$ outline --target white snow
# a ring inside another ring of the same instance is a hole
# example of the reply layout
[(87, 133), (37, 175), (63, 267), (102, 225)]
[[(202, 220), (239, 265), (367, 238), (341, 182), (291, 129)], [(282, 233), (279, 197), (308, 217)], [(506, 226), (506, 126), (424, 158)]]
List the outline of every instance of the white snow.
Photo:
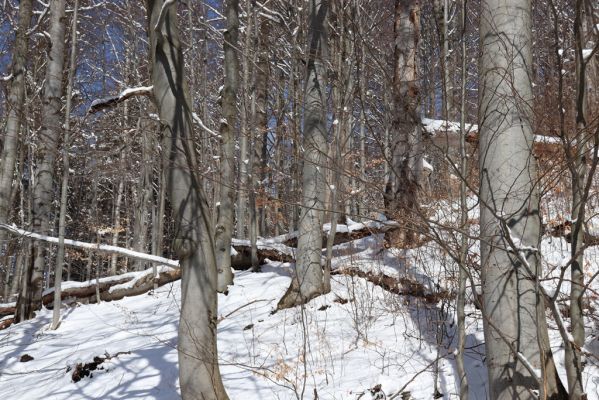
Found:
[[(407, 296), (394, 295), (360, 278), (334, 273), (331, 293), (317, 298), (305, 306), (271, 314), (289, 284), (294, 265), (290, 263), (268, 262), (259, 273), (238, 271), (227, 295), (219, 295), (218, 324), (219, 361), (225, 386), (231, 399), (262, 400), (312, 398), (315, 387), (320, 399), (356, 399), (370, 388), (380, 383), (388, 398), (405, 385), (414, 400), (432, 399), (433, 361), (441, 354), (439, 387), (447, 399), (457, 399), (459, 384), (456, 377), (455, 344), (446, 338), (439, 348), (435, 335), (436, 322), (445, 317), (449, 335), (455, 335), (453, 315), (440, 316), (440, 304), (432, 304)], [(176, 399), (180, 397), (176, 349), (180, 299), (180, 282), (173, 282), (153, 292), (117, 301), (63, 308), (63, 322), (57, 331), (48, 330), (52, 312), (43, 308), (35, 319), (0, 331), (0, 399), (31, 399)], [(332, 270), (337, 271), (351, 267), (364, 271), (411, 279), (422, 283), (428, 290), (453, 289), (452, 273), (456, 267), (439, 245), (431, 244), (408, 250), (384, 249), (382, 233), (333, 246)], [(484, 362), (484, 341), (480, 311), (468, 305), (466, 366), (470, 387), (470, 399), (484, 399), (487, 392), (487, 374)], [(548, 277), (559, 276), (559, 266), (568, 261), (568, 244), (561, 238), (544, 237), (540, 248), (547, 271), (554, 269)], [(77, 363), (91, 362), (94, 356), (130, 352), (106, 361), (90, 376), (74, 384), (67, 369)], [(599, 372), (594, 358), (588, 356), (583, 378), (590, 399), (598, 400)], [(458, 202), (443, 202), (436, 205), (432, 219), (447, 224), (455, 223)], [(549, 319), (550, 335), (560, 373), (564, 373), (564, 352), (555, 322)], [(291, 253), (295, 250), (282, 244), (283, 240), (296, 237), (292, 234), (258, 240), (258, 246), (267, 246)], [(348, 220), (346, 225), (338, 225), (339, 232), (349, 232), (367, 227), (380, 227), (383, 222), (369, 221), (361, 223)], [(589, 273), (594, 273), (599, 266), (599, 247), (590, 247), (585, 254)], [(599, 342), (589, 334), (584, 350), (599, 355)], [(469, 218), (479, 218), (476, 198), (468, 198)], [(140, 279), (150, 271), (130, 273), (134, 279)], [(470, 242), (471, 254), (478, 254), (477, 242)], [(18, 361), (25, 353), (34, 359), (25, 363)], [(64, 282), (63, 288), (87, 283)], [(234, 240), (233, 244), (249, 245), (249, 241)], [(599, 290), (599, 284), (593, 281), (591, 290)], [(474, 236), (479, 227), (473, 225), (471, 230)], [(567, 295), (567, 286), (560, 289)], [(551, 286), (550, 279), (542, 283)]]
[[(460, 123), (451, 121), (428, 119), (430, 118), (423, 118), (422, 123), (424, 128), (428, 133), (432, 135), (445, 132), (458, 133), (460, 132)], [(465, 132), (478, 131), (478, 126), (475, 124), (465, 123)]]

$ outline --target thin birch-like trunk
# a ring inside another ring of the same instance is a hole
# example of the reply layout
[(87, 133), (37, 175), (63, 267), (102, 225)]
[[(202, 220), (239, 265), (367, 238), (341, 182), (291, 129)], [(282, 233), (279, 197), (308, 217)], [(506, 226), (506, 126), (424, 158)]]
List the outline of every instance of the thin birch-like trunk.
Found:
[(58, 234), (59, 240), (56, 259), (54, 284), (55, 292), (53, 308), (53, 316), (51, 328), (53, 330), (58, 328), (60, 320), (61, 296), (61, 291), (63, 267), (65, 254), (65, 247), (64, 245), (66, 222), (68, 189), (69, 181), (69, 157), (70, 135), (71, 124), (70, 119), (70, 114), (72, 106), (72, 96), (76, 66), (77, 46), (78, 0), (75, 0), (74, 6), (71, 34), (71, 50), (69, 68), (67, 83), (65, 116), (62, 158), (63, 156), (63, 173), (61, 185), (59, 228)]
[(225, 13), (227, 26), (224, 35), (224, 64), (225, 78), (222, 96), (222, 117), (220, 127), (221, 140), (220, 177), (220, 203), (215, 233), (216, 257), (218, 277), (217, 290), (224, 293), (233, 282), (233, 275), (231, 267), (231, 242), (234, 224), (234, 211), (235, 195), (233, 187), (235, 181), (234, 174), (235, 150), (235, 133), (237, 129), (237, 95), (239, 83), (239, 64), (237, 55), (238, 39), (239, 33), (238, 0), (227, 0)]

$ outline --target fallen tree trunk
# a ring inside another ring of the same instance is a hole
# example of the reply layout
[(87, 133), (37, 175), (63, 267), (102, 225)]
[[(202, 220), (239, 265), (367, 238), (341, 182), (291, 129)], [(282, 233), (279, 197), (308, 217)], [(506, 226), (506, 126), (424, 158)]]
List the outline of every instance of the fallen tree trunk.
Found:
[(345, 275), (363, 278), (387, 291), (398, 295), (411, 296), (421, 298), (430, 303), (436, 303), (441, 299), (445, 299), (450, 298), (451, 293), (445, 290), (433, 292), (422, 283), (407, 277), (400, 277), (396, 278), (385, 274), (369, 271), (364, 271), (354, 267), (336, 269), (331, 272), (332, 275)]
[[(178, 267), (180, 263), (176, 260), (173, 260), (162, 257), (135, 251), (121, 247), (98, 243), (91, 243), (73, 240), (65, 238), (64, 243), (65, 246), (80, 248), (96, 252), (110, 254), (117, 254), (137, 260), (167, 265), (173, 267)], [(4, 224), (0, 224), (0, 229), (17, 236), (21, 236), (37, 240), (58, 244), (59, 240), (58, 238), (40, 234), (24, 230), (12, 225)]]
[[(139, 272), (134, 272), (99, 279), (98, 285), (95, 280), (88, 282), (75, 282), (69, 281), (63, 282), (61, 292), (61, 300), (74, 299), (79, 301), (86, 300), (92, 302), (96, 302), (96, 287), (99, 287), (100, 297), (101, 301), (110, 301), (122, 299), (122, 298), (142, 294), (152, 289), (155, 283), (159, 286), (178, 280), (181, 276), (181, 269), (167, 266), (159, 266), (157, 275), (154, 276), (152, 268)], [(0, 304), (0, 317), (8, 315), (14, 314), (16, 303)], [(46, 306), (52, 304), (54, 299), (54, 288), (45, 290), (42, 297), (42, 304)]]
[[(270, 239), (266, 240), (259, 240), (257, 245), (259, 264), (264, 264), (267, 259), (272, 261), (287, 262), (293, 262), (295, 259), (295, 249), (286, 245), (277, 242), (275, 237), (274, 240)], [(232, 239), (232, 245), (231, 260), (231, 266), (236, 269), (248, 269), (252, 267), (251, 258), (251, 244), (249, 240)]]

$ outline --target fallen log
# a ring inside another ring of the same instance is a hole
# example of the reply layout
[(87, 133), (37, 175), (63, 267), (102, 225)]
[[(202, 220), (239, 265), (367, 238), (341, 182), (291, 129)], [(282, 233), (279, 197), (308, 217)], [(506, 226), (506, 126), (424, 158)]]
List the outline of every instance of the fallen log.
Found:
[[(99, 243), (92, 243), (84, 242), (68, 239), (64, 239), (64, 245), (72, 247), (80, 248), (101, 253), (112, 254), (116, 254), (137, 260), (161, 264), (167, 265), (173, 267), (178, 267), (179, 265), (178, 260), (173, 260), (158, 256), (148, 254), (120, 247)], [(14, 235), (47, 242), (57, 244), (59, 243), (59, 238), (40, 234), (21, 229), (13, 225), (4, 224), (0, 224), (0, 229), (4, 230)]]
[[(178, 280), (181, 276), (181, 269), (167, 266), (159, 266), (155, 277), (152, 268), (137, 272), (132, 272), (120, 275), (101, 278), (97, 284), (95, 280), (90, 282), (77, 282), (69, 281), (63, 282), (61, 292), (61, 300), (74, 299), (79, 301), (86, 300), (92, 302), (96, 302), (96, 287), (98, 287), (101, 301), (111, 301), (142, 294), (152, 289), (155, 283), (159, 286)], [(54, 299), (54, 289), (51, 288), (44, 291), (42, 297), (42, 303), (44, 306), (51, 305)], [(14, 314), (15, 310), (15, 303), (7, 303), (0, 306), (0, 317), (8, 315)]]
[(363, 278), (389, 292), (399, 295), (412, 296), (424, 299), (427, 303), (436, 303), (440, 300), (452, 297), (449, 291), (443, 290), (433, 292), (422, 283), (407, 277), (392, 277), (383, 273), (379, 273), (370, 271), (364, 271), (358, 268), (352, 267), (341, 268), (331, 271), (331, 275), (345, 275)]
[[(277, 242), (275, 237), (275, 240), (271, 239), (262, 239), (257, 242), (257, 249), (259, 264), (264, 264), (267, 260), (285, 262), (293, 262), (295, 258), (295, 249), (286, 245)], [(232, 249), (235, 250), (231, 252), (231, 266), (236, 269), (246, 269), (251, 268), (251, 245), (249, 240), (232, 239)]]

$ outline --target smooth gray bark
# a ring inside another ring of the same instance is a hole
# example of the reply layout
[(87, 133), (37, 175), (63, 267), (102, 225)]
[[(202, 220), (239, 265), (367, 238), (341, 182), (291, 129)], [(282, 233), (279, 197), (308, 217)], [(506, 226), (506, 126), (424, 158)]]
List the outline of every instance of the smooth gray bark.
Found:
[[(12, 187), (15, 167), (17, 156), (20, 131), (22, 123), (25, 98), (25, 79), (29, 37), (26, 33), (29, 28), (32, 14), (32, 0), (22, 0), (19, 5), (18, 23), (15, 40), (11, 67), (10, 71), (12, 78), (9, 85), (6, 106), (7, 118), (2, 141), (3, 145), (0, 157), (0, 223), (7, 223), (10, 217), (11, 201), (13, 192)], [(8, 259), (8, 247), (5, 243), (6, 237), (4, 233), (0, 231), (0, 254), (5, 263), (4, 267), (5, 273), (4, 278), (7, 287), (10, 274)], [(17, 268), (13, 277), (13, 287), (20, 274)]]
[(299, 233), (295, 274), (289, 289), (278, 304), (278, 308), (286, 308), (305, 303), (318, 295), (325, 293), (325, 287), (329, 285), (324, 282), (323, 272), (321, 264), (322, 236), (321, 231), (322, 227), (325, 189), (324, 184), (324, 162), (327, 152), (325, 61), (327, 39), (326, 35), (328, 0), (311, 0), (310, 29), (306, 81), (305, 85), (303, 158), (302, 207), (299, 225)]
[[(11, 70), (12, 78), (9, 87), (7, 102), (7, 114), (6, 126), (3, 137), (3, 145), (0, 160), (0, 223), (8, 222), (13, 179), (16, 160), (19, 136), (22, 121), (25, 98), (25, 79), (29, 37), (26, 32), (29, 28), (32, 14), (32, 0), (22, 0), (19, 4), (18, 24), (16, 33)], [(0, 243), (3, 243), (4, 236), (0, 233)]]
[(587, 64), (582, 53), (587, 46), (585, 35), (584, 6), (584, 0), (576, 0), (574, 27), (576, 72), (576, 127), (575, 148), (569, 146), (566, 150), (566, 160), (571, 174), (572, 202), (571, 210), (572, 228), (572, 238), (570, 248), (571, 259), (570, 312), (571, 330), (574, 341), (574, 346), (565, 346), (565, 362), (570, 400), (587, 399), (582, 380), (582, 372), (583, 366), (581, 349), (585, 342), (585, 331), (583, 311), (584, 277), (584, 247), (586, 207), (592, 177), (589, 173), (587, 154), (589, 150), (585, 136), (587, 128), (587, 85), (586, 68)]
[(227, 27), (225, 32), (223, 45), (224, 51), (224, 86), (222, 94), (222, 116), (220, 127), (221, 140), (220, 179), (220, 204), (215, 233), (216, 257), (218, 276), (217, 291), (222, 292), (227, 292), (228, 285), (233, 284), (233, 274), (231, 268), (231, 242), (234, 224), (234, 212), (235, 194), (233, 189), (234, 181), (235, 146), (235, 132), (237, 128), (237, 95), (239, 83), (239, 65), (237, 53), (239, 29), (238, 8), (238, 0), (227, 0), (225, 13), (227, 21)]
[(202, 184), (197, 174), (198, 168), (192, 133), (191, 111), (185, 76), (183, 54), (179, 37), (175, 1), (148, 0), (147, 4), (150, 41), (151, 75), (154, 91), (154, 99), (164, 131), (163, 149), (167, 168), (167, 191), (175, 223), (174, 234), (174, 250), (182, 269), (182, 292), (178, 350), (179, 360), (179, 376), (182, 398), (186, 400), (196, 399), (217, 400), (228, 399), (222, 383), (217, 358), (216, 328), (217, 320), (217, 272), (211, 215)]
[(63, 156), (63, 173), (61, 185), (59, 228), (58, 234), (59, 240), (56, 259), (54, 285), (56, 294), (54, 299), (53, 310), (53, 316), (51, 329), (55, 330), (59, 327), (61, 299), (61, 290), (63, 267), (65, 255), (65, 247), (64, 245), (66, 222), (68, 189), (69, 181), (69, 159), (70, 131), (71, 127), (70, 114), (72, 106), (72, 96), (76, 66), (77, 44), (78, 0), (75, 0), (74, 5), (71, 34), (71, 50), (68, 76), (67, 83), (65, 117), (62, 158)]
[[(42, 98), (42, 125), (37, 142), (37, 151), (32, 211), (33, 215), (33, 231), (45, 234), (50, 233), (53, 216), (54, 178), (54, 167), (59, 139), (62, 132), (63, 119), (61, 115), (62, 107), (64, 60), (65, 32), (65, 0), (51, 0), (49, 29), (51, 45), (48, 54)], [(40, 244), (34, 247), (34, 255), (33, 270), (28, 275), (29, 279), (21, 290), (26, 290), (27, 298), (22, 299), (25, 303), (25, 314), (21, 318), (28, 319), (33, 317), (33, 313), (41, 307), (41, 301), (44, 279), (44, 270), (46, 265), (47, 245)]]
[[(532, 155), (532, 139), (531, 116), (532, 92), (531, 78), (532, 56), (531, 7), (530, 0), (482, 0), (480, 35), (482, 51), (480, 64), (479, 115), (480, 142), (481, 256), (484, 326), (489, 378), (489, 399), (536, 399), (532, 391), (539, 390), (549, 398), (564, 394), (558, 378), (549, 345), (545, 314), (545, 304), (539, 289), (540, 257), (540, 221), (536, 161)], [(542, 372), (540, 376), (534, 376), (523, 360)]]
[[(465, 39), (466, 25), (467, 0), (462, 0), (461, 15), (461, 69), (460, 118), (460, 138), (459, 142), (460, 172), (461, 177), (460, 186), (460, 229), (468, 229), (468, 216), (467, 193), (466, 183), (468, 167), (466, 148), (466, 131), (465, 127), (466, 109), (467, 64), (466, 43)], [(457, 345), (456, 364), (458, 375), (460, 390), (460, 400), (468, 400), (469, 396), (468, 380), (465, 367), (464, 358), (466, 336), (465, 323), (465, 306), (467, 275), (468, 237), (462, 232), (459, 257), (458, 288), (456, 303), (457, 331)]]

